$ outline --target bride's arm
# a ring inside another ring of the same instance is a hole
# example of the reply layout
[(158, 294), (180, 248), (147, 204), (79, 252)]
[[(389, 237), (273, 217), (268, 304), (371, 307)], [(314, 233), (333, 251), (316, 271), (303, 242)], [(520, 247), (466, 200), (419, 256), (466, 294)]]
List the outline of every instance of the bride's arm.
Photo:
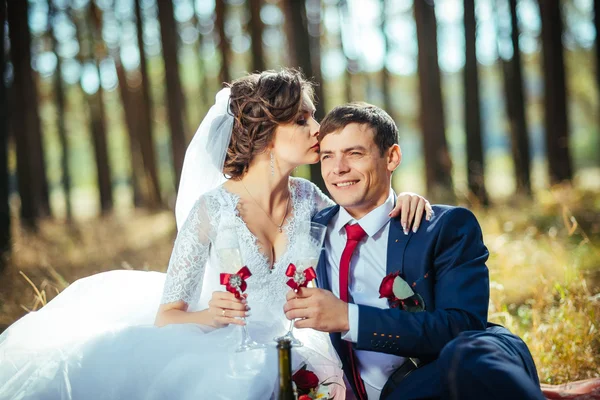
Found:
[(168, 303), (160, 305), (155, 321), (155, 325), (162, 326), (173, 324), (194, 323), (209, 326), (214, 328), (218, 328), (233, 324), (244, 325), (244, 321), (234, 317), (240, 317), (247, 316), (247, 309), (245, 298), (241, 300), (236, 299), (235, 296), (227, 292), (214, 292), (211, 300), (209, 303), (209, 308), (201, 311), (191, 312), (187, 312), (188, 304), (184, 301), (180, 300), (175, 302)]
[(218, 328), (232, 323), (237, 324), (244, 324), (241, 320), (234, 318), (246, 315), (245, 299), (238, 300), (229, 292), (214, 292), (208, 308), (202, 311), (188, 312), (189, 304), (198, 297), (203, 280), (211, 242), (210, 238), (214, 235), (204, 200), (200, 199), (191, 210), (189, 216), (178, 234), (170, 260), (161, 303), (155, 319), (155, 325), (159, 326), (182, 323), (195, 323)]

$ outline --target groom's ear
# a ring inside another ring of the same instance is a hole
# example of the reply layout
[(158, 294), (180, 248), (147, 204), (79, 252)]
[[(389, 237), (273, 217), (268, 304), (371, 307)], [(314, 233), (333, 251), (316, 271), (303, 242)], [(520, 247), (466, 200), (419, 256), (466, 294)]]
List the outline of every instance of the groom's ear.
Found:
[(392, 172), (399, 166), (402, 160), (402, 154), (400, 146), (398, 144), (394, 144), (388, 151), (387, 158), (387, 163), (388, 169), (391, 173)]

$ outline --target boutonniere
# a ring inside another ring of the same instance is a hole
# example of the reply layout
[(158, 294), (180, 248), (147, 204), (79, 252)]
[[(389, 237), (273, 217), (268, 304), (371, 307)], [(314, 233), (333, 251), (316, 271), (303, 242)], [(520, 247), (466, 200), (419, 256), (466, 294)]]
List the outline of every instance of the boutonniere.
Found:
[(380, 298), (387, 298), (390, 308), (399, 308), (409, 312), (415, 312), (424, 311), (425, 307), (423, 299), (419, 294), (415, 293), (404, 279), (400, 276), (400, 272), (394, 272), (384, 277), (379, 288)]

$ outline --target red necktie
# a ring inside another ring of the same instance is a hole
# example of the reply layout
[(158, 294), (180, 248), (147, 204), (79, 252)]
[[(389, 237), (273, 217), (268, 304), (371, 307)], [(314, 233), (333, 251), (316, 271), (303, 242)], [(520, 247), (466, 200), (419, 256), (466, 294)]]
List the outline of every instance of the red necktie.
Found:
[[(352, 255), (358, 244), (364, 237), (366, 233), (359, 224), (354, 224), (352, 225), (346, 225), (345, 227), (347, 239), (346, 245), (342, 254), (340, 262), (339, 279), (339, 283), (340, 299), (348, 303), (348, 284), (350, 265)], [(346, 342), (348, 346), (348, 350), (350, 361), (350, 366), (352, 370), (354, 380), (358, 390), (358, 396), (360, 400), (366, 400), (367, 397), (363, 382), (360, 375), (351, 342)]]

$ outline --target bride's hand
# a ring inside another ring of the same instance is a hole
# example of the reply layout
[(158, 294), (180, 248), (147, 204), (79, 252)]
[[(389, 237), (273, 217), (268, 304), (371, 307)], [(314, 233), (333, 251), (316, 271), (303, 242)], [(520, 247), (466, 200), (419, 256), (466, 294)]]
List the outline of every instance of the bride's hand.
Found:
[(237, 299), (232, 293), (220, 291), (214, 291), (211, 299), (208, 304), (208, 312), (212, 319), (212, 325), (217, 328), (221, 328), (229, 325), (230, 324), (245, 325), (244, 321), (235, 317), (245, 317), (249, 315), (250, 306), (249, 308), (246, 303), (247, 294), (243, 294), (241, 299)]
[(409, 192), (403, 192), (398, 194), (396, 205), (389, 215), (390, 217), (394, 218), (400, 216), (401, 224), (406, 235), (412, 227), (413, 232), (417, 231), (420, 225), (424, 211), (426, 220), (429, 221), (433, 213), (432, 207), (427, 199), (415, 193)]

